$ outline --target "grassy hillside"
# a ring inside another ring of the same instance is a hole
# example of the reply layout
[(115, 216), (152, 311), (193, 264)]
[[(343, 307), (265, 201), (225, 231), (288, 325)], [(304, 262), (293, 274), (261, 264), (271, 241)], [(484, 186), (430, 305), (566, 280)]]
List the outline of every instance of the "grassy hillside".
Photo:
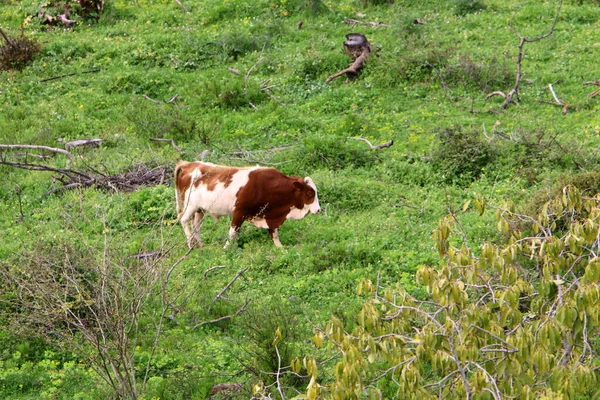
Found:
[[(17, 150), (2, 150), (2, 161), (24, 161), (106, 175), (162, 165), (169, 167), (164, 184), (128, 192), (87, 188), (47, 193), (61, 186), (52, 173), (0, 165), (0, 259), (5, 268), (27, 265), (73, 257), (87, 265), (133, 265), (132, 254), (163, 249), (155, 267), (164, 274), (187, 252), (184, 234), (176, 218), (171, 172), (178, 159), (197, 160), (205, 149), (213, 151), (204, 160), (231, 165), (272, 165), (288, 174), (313, 177), (324, 213), (285, 223), (279, 231), (283, 249), (275, 248), (266, 232), (245, 224), (233, 248), (223, 250), (229, 221), (205, 221), (201, 233), (206, 246), (193, 251), (173, 268), (166, 288), (180, 312), (161, 321), (164, 275), (157, 280), (135, 325), (135, 361), (140, 397), (168, 399), (207, 398), (214, 384), (232, 382), (244, 384), (236, 398), (249, 398), (253, 384), (271, 384), (279, 361), (271, 346), (278, 326), (283, 332), (281, 365), (316, 354), (310, 342), (315, 327), (322, 327), (335, 315), (351, 330), (364, 300), (355, 294), (362, 277), (378, 281), (384, 287), (399, 282), (414, 296), (425, 299), (425, 290), (414, 279), (418, 266), (442, 263), (431, 234), (441, 217), (452, 214), (458, 217), (466, 241), (475, 251), (482, 242), (501, 240), (492, 215), (480, 217), (469, 201), (479, 194), (490, 204), (513, 203), (517, 209), (534, 212), (546, 187), (574, 181), (580, 172), (597, 170), (600, 129), (600, 97), (588, 97), (597, 86), (583, 84), (598, 79), (600, 8), (595, 0), (564, 0), (551, 35), (525, 45), (518, 101), (501, 110), (502, 96), (487, 96), (496, 90), (508, 93), (515, 84), (520, 36), (533, 39), (550, 32), (559, 6), (558, 2), (454, 1), (293, 0), (183, 1), (188, 13), (174, 1), (108, 1), (98, 21), (81, 19), (72, 29), (44, 26), (36, 17), (41, 1), (6, 1), (0, 4), (0, 27), (11, 37), (28, 36), (42, 44), (42, 52), (22, 70), (0, 71), (0, 144), (29, 144), (64, 148), (65, 142), (85, 138), (102, 138), (100, 148), (73, 149), (74, 160), (59, 154), (47, 160), (19, 157)], [(60, 339), (47, 344), (8, 323), (15, 310), (4, 307), (0, 328), (0, 390), (4, 398), (107, 398), (111, 389), (72, 347), (60, 347)], [(374, 51), (360, 75), (346, 84), (344, 76), (325, 84), (327, 77), (351, 64), (341, 45), (349, 32), (361, 32), (370, 40)], [(392, 147), (373, 151), (359, 137), (375, 145), (394, 140)], [(302, 393), (309, 380), (299, 379), (286, 383)], [(321, 378), (325, 384), (334, 374), (325, 364)], [(376, 26), (344, 23), (348, 19), (385, 24)], [(150, 138), (173, 139), (180, 150)], [(243, 270), (222, 299), (215, 297)], [(240, 312), (238, 316), (214, 323), (201, 323)], [(567, 107), (557, 106), (548, 84)], [(153, 351), (159, 320), (161, 337)], [(595, 175), (588, 187), (598, 185)]]

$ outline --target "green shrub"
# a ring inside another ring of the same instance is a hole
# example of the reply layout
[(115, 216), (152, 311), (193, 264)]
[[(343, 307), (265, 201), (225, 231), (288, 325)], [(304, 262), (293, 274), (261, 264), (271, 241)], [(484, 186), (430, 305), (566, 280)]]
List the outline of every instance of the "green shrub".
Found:
[(454, 11), (456, 15), (464, 16), (465, 15), (485, 10), (487, 6), (483, 1), (477, 0), (455, 0), (455, 6)]
[(220, 122), (216, 119), (209, 117), (205, 119), (199, 119), (186, 109), (174, 104), (170, 104), (158, 105), (142, 99), (136, 99), (129, 104), (124, 113), (129, 122), (133, 124), (137, 135), (145, 139), (154, 138), (168, 138), (176, 141), (189, 142), (200, 142), (206, 145), (210, 142), (215, 131), (220, 130)]
[(299, 158), (304, 158), (304, 162), (308, 169), (312, 169), (321, 167), (333, 170), (338, 170), (351, 167), (355, 168), (374, 165), (380, 161), (377, 153), (364, 146), (359, 147), (350, 145), (349, 140), (341, 138), (330, 137), (314, 138), (305, 139), (303, 147), (298, 155)]
[(485, 168), (495, 157), (495, 152), (488, 142), (476, 131), (467, 131), (460, 127), (454, 127), (443, 130), (437, 136), (438, 141), (432, 153), (432, 163), (441, 175), (442, 180), (448, 183), (467, 184), (477, 179)]

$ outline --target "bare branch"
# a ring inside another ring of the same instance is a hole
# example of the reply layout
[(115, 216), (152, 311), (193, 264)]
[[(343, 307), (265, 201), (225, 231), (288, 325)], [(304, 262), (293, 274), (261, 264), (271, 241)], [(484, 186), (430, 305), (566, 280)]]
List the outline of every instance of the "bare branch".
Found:
[(390, 141), (379, 145), (372, 145), (370, 141), (364, 138), (360, 137), (357, 138), (353, 137), (349, 137), (349, 139), (365, 141), (363, 142), (367, 143), (371, 150), (378, 150), (380, 149), (389, 147), (393, 145), (393, 140)]
[(7, 145), (0, 144), (0, 149), (34, 149), (47, 151), (55, 153), (59, 153), (67, 156), (68, 158), (72, 159), (75, 157), (71, 153), (65, 150), (46, 146), (34, 145), (11, 144), (5, 144)]

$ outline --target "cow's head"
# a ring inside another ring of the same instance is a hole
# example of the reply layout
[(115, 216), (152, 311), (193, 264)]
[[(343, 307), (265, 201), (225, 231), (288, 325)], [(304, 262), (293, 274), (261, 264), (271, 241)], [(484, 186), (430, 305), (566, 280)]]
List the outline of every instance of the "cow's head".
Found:
[(303, 202), (304, 208), (308, 208), (309, 211), (314, 214), (319, 213), (321, 210), (318, 198), (317, 190), (316, 186), (310, 177), (304, 178)]

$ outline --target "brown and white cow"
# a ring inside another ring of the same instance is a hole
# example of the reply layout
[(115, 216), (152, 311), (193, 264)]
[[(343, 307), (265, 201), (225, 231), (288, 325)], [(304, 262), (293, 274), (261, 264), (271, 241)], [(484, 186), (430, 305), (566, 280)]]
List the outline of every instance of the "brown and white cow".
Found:
[(231, 216), (232, 220), (225, 248), (234, 239), (244, 221), (248, 221), (258, 227), (268, 229), (274, 243), (277, 247), (281, 247), (277, 229), (288, 219), (302, 219), (308, 212), (317, 213), (321, 211), (317, 194), (317, 189), (311, 178), (289, 177), (274, 168), (262, 167), (232, 167), (203, 162), (190, 162), (180, 161), (175, 168), (175, 176), (177, 212), (187, 238), (188, 247), (192, 248), (194, 241), (201, 247), (199, 231), (201, 222), (205, 215), (209, 215), (217, 219), (221, 216)]

